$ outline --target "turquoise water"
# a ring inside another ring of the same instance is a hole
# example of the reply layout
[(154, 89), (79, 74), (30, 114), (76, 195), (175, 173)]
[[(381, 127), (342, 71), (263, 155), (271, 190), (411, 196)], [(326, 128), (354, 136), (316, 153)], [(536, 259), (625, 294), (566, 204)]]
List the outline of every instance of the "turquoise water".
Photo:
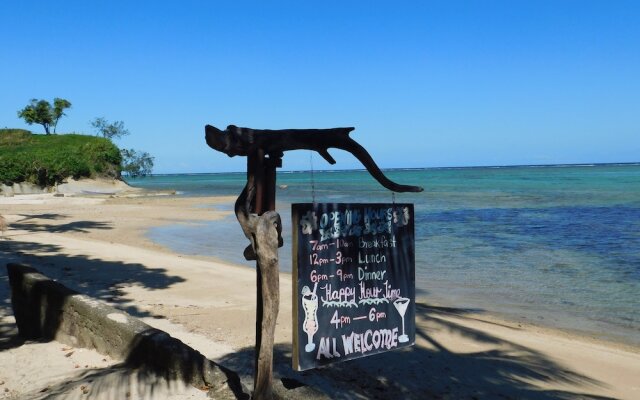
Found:
[[(578, 330), (585, 333), (634, 344), (640, 343), (640, 165), (596, 165), (592, 166), (560, 166), (400, 170), (387, 171), (388, 176), (401, 183), (424, 186), (425, 192), (413, 194), (396, 194), (395, 201), (415, 203), (416, 212), (416, 274), (417, 296), (442, 305), (485, 310), (514, 319), (560, 328)], [(380, 186), (364, 171), (278, 173), (278, 184), (287, 186), (278, 190), (278, 209), (285, 223), (285, 242), (290, 244), (290, 202), (311, 202), (314, 196), (317, 202), (393, 202), (392, 195)], [(212, 256), (243, 265), (250, 265), (240, 256), (247, 243), (234, 217), (212, 223), (167, 226), (152, 229), (148, 234), (151, 239), (182, 253)], [(176, 189), (183, 196), (236, 195), (242, 190), (246, 178), (243, 174), (222, 174), (156, 176), (130, 182), (134, 185), (156, 189)], [(282, 270), (291, 271), (291, 249), (287, 246), (280, 252)]]

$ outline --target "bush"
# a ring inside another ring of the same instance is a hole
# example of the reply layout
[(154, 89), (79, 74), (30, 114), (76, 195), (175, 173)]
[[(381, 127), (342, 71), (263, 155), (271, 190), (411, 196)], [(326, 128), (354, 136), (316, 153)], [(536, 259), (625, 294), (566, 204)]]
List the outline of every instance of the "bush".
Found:
[(16, 145), (24, 142), (29, 140), (32, 134), (30, 131), (23, 129), (8, 129), (0, 129), (0, 146), (7, 145)]
[(13, 129), (0, 129), (0, 182), (7, 184), (18, 182), (28, 182), (44, 186), (51, 186), (61, 182), (68, 177), (76, 178), (105, 176), (119, 179), (121, 158), (119, 149), (109, 140), (102, 138), (75, 134), (61, 135), (33, 135), (28, 131)]

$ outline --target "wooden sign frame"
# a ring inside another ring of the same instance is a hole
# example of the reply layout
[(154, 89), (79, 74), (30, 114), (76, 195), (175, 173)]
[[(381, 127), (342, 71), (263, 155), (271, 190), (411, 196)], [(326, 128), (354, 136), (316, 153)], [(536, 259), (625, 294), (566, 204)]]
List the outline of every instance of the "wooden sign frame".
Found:
[(394, 192), (422, 192), (423, 187), (398, 184), (385, 176), (366, 149), (349, 136), (354, 127), (323, 129), (283, 129), (279, 130), (259, 129), (230, 125), (223, 131), (211, 125), (205, 125), (205, 140), (212, 149), (224, 153), (229, 157), (247, 156), (247, 182), (234, 207), (234, 211), (244, 234), (250, 242), (243, 252), (246, 260), (256, 260), (256, 335), (254, 385), (253, 400), (273, 400), (273, 346), (276, 321), (279, 308), (278, 249), (282, 244), (280, 216), (275, 210), (276, 176), (276, 168), (282, 167), (282, 158), (286, 151), (307, 149), (318, 152), (329, 164), (336, 164), (328, 149), (333, 148), (345, 150), (355, 156), (381, 185)]

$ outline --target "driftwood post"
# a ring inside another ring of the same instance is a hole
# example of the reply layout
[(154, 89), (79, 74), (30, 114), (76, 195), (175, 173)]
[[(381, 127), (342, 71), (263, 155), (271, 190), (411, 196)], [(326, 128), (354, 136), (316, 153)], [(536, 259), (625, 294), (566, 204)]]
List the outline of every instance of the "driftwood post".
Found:
[[(245, 252), (246, 259), (257, 259), (256, 266), (257, 278), (256, 337), (255, 370), (254, 375), (254, 399), (272, 399), (272, 375), (274, 334), (279, 306), (279, 281), (278, 248), (281, 229), (280, 217), (275, 211), (276, 168), (281, 166), (281, 154), (271, 154), (265, 155), (263, 149), (257, 149), (247, 157), (248, 183), (253, 182), (256, 194), (247, 198), (240, 197), (241, 203), (236, 205), (236, 214), (240, 214), (239, 220), (241, 224), (245, 223), (244, 231), (250, 233), (253, 244), (251, 250), (253, 254)], [(248, 225), (243, 218), (249, 216)], [(247, 200), (254, 203), (248, 205)]]
[(338, 148), (349, 152), (362, 162), (371, 175), (386, 188), (395, 192), (416, 192), (423, 191), (421, 187), (398, 184), (388, 179), (379, 168), (366, 150), (348, 135), (355, 128), (311, 129), (261, 130), (230, 125), (224, 132), (208, 124), (205, 129), (207, 143), (210, 147), (231, 157), (238, 155), (247, 157), (247, 183), (235, 204), (235, 214), (245, 235), (251, 243), (244, 251), (244, 255), (247, 260), (256, 260), (257, 281), (256, 334), (256, 346), (253, 400), (273, 399), (272, 385), (273, 371), (273, 345), (275, 328), (279, 305), (279, 278), (278, 249), (282, 244), (280, 215), (275, 211), (276, 195), (276, 168), (281, 167), (284, 151), (304, 149), (316, 151), (332, 165), (335, 161), (328, 152), (328, 148)]

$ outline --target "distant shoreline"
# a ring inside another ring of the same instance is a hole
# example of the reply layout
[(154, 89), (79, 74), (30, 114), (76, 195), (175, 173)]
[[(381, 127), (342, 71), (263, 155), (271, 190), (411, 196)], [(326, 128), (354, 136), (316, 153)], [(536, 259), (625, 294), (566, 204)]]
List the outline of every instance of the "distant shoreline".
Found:
[[(381, 168), (382, 171), (411, 171), (434, 170), (450, 170), (473, 169), (481, 169), (485, 168), (490, 169), (517, 168), (544, 168), (583, 167), (616, 166), (640, 166), (640, 161), (636, 162), (602, 163), (571, 163), (549, 164), (527, 164), (505, 165), (488, 165), (466, 166), (421, 167), (409, 167), (387, 168)], [(170, 176), (179, 176), (183, 175), (190, 176), (209, 175), (238, 174), (246, 174), (246, 171), (231, 171), (227, 172), (194, 172), (172, 173), (156, 173), (148, 175), (153, 177)], [(365, 168), (355, 168), (351, 169), (325, 169), (303, 170), (283, 170), (279, 169), (278, 172), (288, 174), (316, 172), (320, 173), (357, 172), (366, 172)], [(127, 181), (127, 177), (123, 177), (123, 180)]]

